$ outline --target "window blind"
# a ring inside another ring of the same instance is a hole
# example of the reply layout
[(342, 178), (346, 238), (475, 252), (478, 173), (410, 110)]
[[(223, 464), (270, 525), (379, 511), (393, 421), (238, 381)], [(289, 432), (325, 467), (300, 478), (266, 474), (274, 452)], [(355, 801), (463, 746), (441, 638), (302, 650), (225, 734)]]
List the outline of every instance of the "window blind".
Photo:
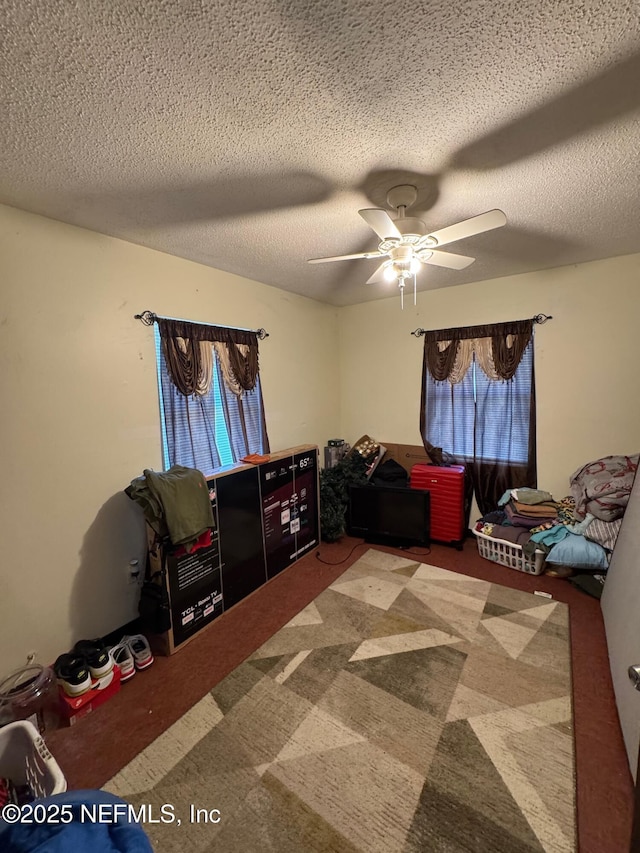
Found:
[(529, 343), (512, 380), (497, 382), (489, 379), (474, 359), (462, 382), (453, 386), (448, 381), (436, 382), (429, 376), (427, 380), (426, 399), (427, 435), (429, 442), (464, 461), (479, 459), (525, 464), (528, 458), (532, 371), (533, 367), (533, 345)]

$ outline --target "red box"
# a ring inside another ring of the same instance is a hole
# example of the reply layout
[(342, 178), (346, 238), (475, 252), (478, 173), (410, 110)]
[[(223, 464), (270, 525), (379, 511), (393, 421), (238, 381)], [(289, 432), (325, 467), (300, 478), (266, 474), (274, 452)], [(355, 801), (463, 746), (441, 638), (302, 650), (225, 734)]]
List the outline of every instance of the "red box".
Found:
[(121, 682), (120, 668), (115, 664), (112, 671), (108, 676), (93, 682), (93, 687), (88, 691), (77, 697), (68, 696), (60, 687), (59, 693), (61, 724), (72, 726), (85, 716), (92, 712), (120, 690)]
[(426, 489), (430, 491), (430, 528), (431, 538), (436, 541), (455, 544), (457, 548), (461, 549), (465, 534), (464, 491), (464, 466), (449, 466), (445, 467), (423, 464), (418, 464), (411, 467), (410, 487), (418, 489)]

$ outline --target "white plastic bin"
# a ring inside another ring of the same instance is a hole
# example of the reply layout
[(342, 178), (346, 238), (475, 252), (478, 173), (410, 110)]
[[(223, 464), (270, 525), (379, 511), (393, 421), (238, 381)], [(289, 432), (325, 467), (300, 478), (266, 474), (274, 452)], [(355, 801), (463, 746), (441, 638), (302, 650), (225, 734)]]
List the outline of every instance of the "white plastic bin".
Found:
[(516, 570), (535, 575), (539, 575), (543, 572), (545, 563), (545, 552), (536, 550), (532, 559), (525, 555), (521, 547), (508, 541), (492, 537), (475, 530), (473, 532), (477, 539), (479, 554), (484, 558), (499, 564)]
[(17, 721), (0, 728), (0, 777), (8, 778), (16, 785), (28, 784), (34, 796), (39, 798), (65, 792), (67, 788), (66, 780), (57, 763), (49, 751), (44, 741), (33, 724), (27, 721)]

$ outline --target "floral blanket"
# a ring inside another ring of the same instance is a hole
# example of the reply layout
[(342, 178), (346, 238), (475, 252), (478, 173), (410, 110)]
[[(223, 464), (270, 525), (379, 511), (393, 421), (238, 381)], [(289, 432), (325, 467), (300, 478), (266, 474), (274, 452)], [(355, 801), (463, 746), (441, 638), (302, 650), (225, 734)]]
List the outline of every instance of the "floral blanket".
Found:
[(629, 497), (638, 465), (640, 454), (632, 456), (616, 455), (608, 456), (586, 464), (570, 476), (571, 492), (576, 501), (575, 514), (582, 518), (588, 513), (604, 521), (612, 521), (623, 516)]

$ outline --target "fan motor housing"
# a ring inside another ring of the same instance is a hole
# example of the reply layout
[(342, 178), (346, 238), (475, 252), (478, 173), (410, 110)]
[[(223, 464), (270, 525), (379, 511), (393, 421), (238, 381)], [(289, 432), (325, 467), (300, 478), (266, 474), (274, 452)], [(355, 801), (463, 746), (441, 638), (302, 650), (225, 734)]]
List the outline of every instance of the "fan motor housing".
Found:
[(411, 246), (402, 246), (400, 245), (390, 250), (388, 254), (393, 262), (402, 263), (406, 263), (410, 262), (413, 256), (413, 251)]
[(426, 227), (423, 221), (414, 217), (402, 217), (394, 220), (394, 223), (399, 232), (404, 236), (413, 235), (420, 237), (426, 234)]

